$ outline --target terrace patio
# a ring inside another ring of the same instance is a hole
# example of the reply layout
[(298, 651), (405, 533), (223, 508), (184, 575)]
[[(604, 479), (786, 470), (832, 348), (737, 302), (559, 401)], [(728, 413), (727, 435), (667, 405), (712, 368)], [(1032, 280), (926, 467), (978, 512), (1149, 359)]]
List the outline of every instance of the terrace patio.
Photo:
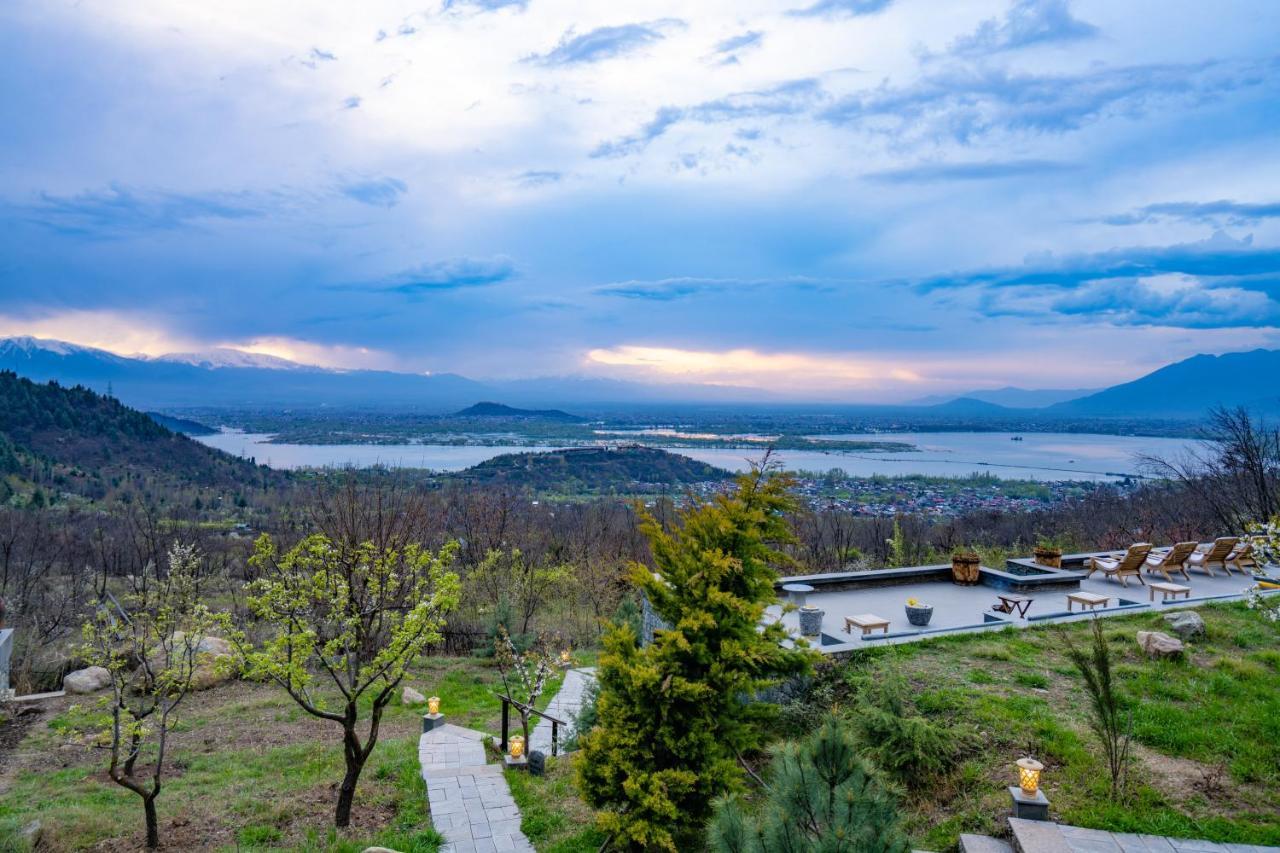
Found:
[[(841, 654), (873, 644), (911, 642), (922, 637), (1015, 627), (1126, 613), (1192, 607), (1206, 601), (1242, 599), (1244, 590), (1262, 580), (1280, 581), (1280, 568), (1268, 565), (1259, 576), (1248, 577), (1233, 569), (1231, 575), (1215, 565), (1212, 576), (1193, 568), (1189, 581), (1174, 573), (1174, 583), (1190, 588), (1189, 596), (1165, 601), (1159, 590), (1152, 596), (1151, 583), (1166, 581), (1162, 575), (1142, 573), (1142, 583), (1130, 576), (1126, 585), (1099, 572), (1086, 578), (1085, 565), (1090, 556), (1114, 555), (1115, 551), (1064, 555), (1061, 570), (1041, 566), (1028, 558), (1009, 559), (1004, 567), (981, 567), (978, 585), (962, 586), (952, 582), (950, 564), (787, 577), (779, 581), (780, 603), (768, 609), (767, 618), (778, 619), (799, 637), (799, 612), (783, 613), (784, 602), (806, 603), (823, 611), (818, 649), (825, 654)], [(904, 608), (908, 598), (933, 606), (933, 616), (926, 628), (909, 624)], [(878, 626), (865, 634), (855, 625), (850, 633), (845, 630), (846, 617), (872, 613), (888, 622), (887, 631)], [(992, 611), (1000, 596), (1025, 598), (1026, 616)], [(1068, 594), (1090, 593), (1108, 598), (1107, 602), (1087, 611), (1076, 602), (1069, 611)], [(811, 592), (789, 593), (783, 587), (799, 584), (813, 588)]]

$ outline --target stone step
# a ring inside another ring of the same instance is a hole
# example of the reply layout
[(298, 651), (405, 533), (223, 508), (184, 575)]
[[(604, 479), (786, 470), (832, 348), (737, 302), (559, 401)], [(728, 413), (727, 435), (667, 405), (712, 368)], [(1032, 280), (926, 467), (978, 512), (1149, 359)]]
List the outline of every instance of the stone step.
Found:
[(1012, 848), (1019, 853), (1073, 853), (1072, 848), (1056, 824), (1045, 821), (1034, 821), (1010, 817), (1008, 821), (1012, 834)]
[(1012, 853), (1012, 847), (1008, 842), (991, 837), (972, 834), (961, 834), (959, 841), (959, 846), (961, 853)]

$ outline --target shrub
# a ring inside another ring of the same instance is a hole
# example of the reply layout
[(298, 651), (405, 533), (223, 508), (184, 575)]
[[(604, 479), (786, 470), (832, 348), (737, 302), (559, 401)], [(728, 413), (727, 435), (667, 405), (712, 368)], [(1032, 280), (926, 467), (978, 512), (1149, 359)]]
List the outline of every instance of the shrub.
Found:
[(844, 853), (906, 853), (909, 849), (894, 797), (878, 780), (869, 764), (858, 756), (856, 738), (837, 721), (829, 717), (818, 730), (801, 744), (786, 744), (778, 750), (772, 763), (769, 793), (758, 819), (749, 818), (736, 796), (719, 802), (708, 832), (710, 848), (717, 853), (762, 853), (776, 851), (840, 851)]
[(910, 711), (905, 700), (906, 686), (901, 676), (895, 673), (884, 673), (865, 691), (855, 716), (855, 721), (866, 753), (873, 758), (878, 766), (909, 787), (917, 787), (921, 780), (943, 774), (954, 766), (968, 740), (968, 735), (956, 727), (934, 722)]

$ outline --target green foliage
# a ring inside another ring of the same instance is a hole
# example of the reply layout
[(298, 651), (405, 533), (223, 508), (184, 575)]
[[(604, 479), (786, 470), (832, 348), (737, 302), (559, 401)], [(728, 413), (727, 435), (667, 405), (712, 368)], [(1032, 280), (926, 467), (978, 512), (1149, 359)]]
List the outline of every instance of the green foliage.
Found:
[(899, 672), (881, 668), (866, 681), (854, 718), (856, 726), (867, 755), (871, 756), (878, 766), (909, 787), (917, 787), (926, 781), (951, 770), (969, 740), (966, 733), (912, 712), (905, 698), (907, 690), (905, 681)]
[(893, 529), (892, 536), (888, 542), (889, 546), (888, 567), (893, 568), (911, 565), (911, 556), (908, 544), (896, 515), (893, 522)]
[(806, 671), (812, 658), (808, 650), (784, 648), (787, 633), (779, 623), (759, 628), (765, 607), (776, 600), (774, 585), (781, 556), (772, 545), (791, 538), (784, 512), (792, 508), (788, 479), (764, 468), (738, 478), (736, 490), (681, 511), (680, 526), (668, 531), (648, 513), (642, 521), (657, 571), (635, 565), (632, 578), (670, 629), (658, 632), (652, 644), (640, 649), (635, 632), (627, 625), (613, 625), (605, 636), (599, 671), (598, 726), (582, 737), (577, 767), (579, 788), (588, 803), (599, 810), (597, 824), (622, 847), (683, 850), (708, 818), (711, 800), (740, 784), (737, 756), (755, 742), (751, 726), (767, 710), (750, 699), (782, 676)]
[[(457, 575), (449, 570), (457, 547), (452, 542), (436, 554), (416, 543), (335, 541), (322, 534), (313, 534), (281, 556), (268, 535), (258, 538), (251, 564), (264, 574), (249, 585), (248, 607), (270, 631), (255, 650), (242, 642), (249, 676), (274, 680), (309, 714), (341, 724), (347, 772), (340, 787), (335, 822), (340, 827), (349, 823), (351, 803), (360, 772), (377, 742), (381, 717), (412, 662), (431, 644), (441, 641), (445, 615), (457, 605), (461, 588)], [(313, 688), (318, 675), (338, 690), (337, 700)], [(370, 730), (362, 742), (355, 727), (367, 707)]]
[(721, 800), (708, 830), (710, 848), (717, 853), (822, 853), (835, 850), (844, 853), (905, 853), (910, 849), (893, 796), (877, 779), (868, 763), (858, 756), (856, 739), (833, 717), (801, 744), (784, 744), (773, 759), (767, 799), (757, 820), (748, 815), (738, 797)]
[(1133, 726), (1131, 714), (1126, 714), (1114, 681), (1110, 647), (1102, 629), (1100, 620), (1095, 617), (1092, 621), (1092, 643), (1088, 650), (1081, 648), (1065, 634), (1067, 656), (1076, 667), (1085, 683), (1090, 703), (1090, 726), (1102, 743), (1109, 773), (1111, 795), (1114, 800), (1123, 794), (1129, 760), (1130, 740)]

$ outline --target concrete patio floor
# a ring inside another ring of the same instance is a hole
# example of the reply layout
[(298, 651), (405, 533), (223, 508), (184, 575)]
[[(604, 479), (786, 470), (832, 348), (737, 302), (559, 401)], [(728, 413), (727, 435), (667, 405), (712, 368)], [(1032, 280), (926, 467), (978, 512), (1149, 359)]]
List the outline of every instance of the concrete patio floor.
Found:
[[(1143, 574), (1145, 585), (1130, 577), (1126, 586), (1099, 573), (1079, 582), (1078, 588), (1058, 586), (1018, 594), (1032, 599), (1025, 619), (991, 610), (1005, 590), (986, 585), (962, 586), (943, 580), (926, 580), (882, 586), (855, 587), (826, 591), (818, 583), (815, 591), (807, 595), (807, 603), (822, 609), (823, 652), (840, 652), (839, 644), (862, 645), (910, 641), (931, 635), (1032, 624), (1088, 617), (1090, 611), (1080, 612), (1080, 604), (1074, 604), (1075, 614), (1068, 616), (1068, 593), (1087, 592), (1107, 596), (1111, 601), (1096, 611), (1101, 616), (1196, 605), (1206, 599), (1237, 598), (1257, 580), (1234, 571), (1230, 576), (1215, 567), (1213, 576), (1191, 570), (1189, 582), (1175, 573), (1173, 582), (1191, 588), (1189, 601), (1180, 598), (1163, 604), (1160, 591), (1152, 602), (1149, 584), (1166, 581), (1163, 576)], [(854, 626), (852, 635), (844, 630), (844, 617), (870, 613), (889, 620), (887, 637), (877, 628), (864, 640), (861, 630)], [(904, 609), (908, 597), (934, 607), (933, 617), (926, 629), (909, 625)], [(783, 615), (781, 603), (769, 609), (769, 617), (780, 619), (794, 634), (799, 632), (799, 616), (795, 611)]]

